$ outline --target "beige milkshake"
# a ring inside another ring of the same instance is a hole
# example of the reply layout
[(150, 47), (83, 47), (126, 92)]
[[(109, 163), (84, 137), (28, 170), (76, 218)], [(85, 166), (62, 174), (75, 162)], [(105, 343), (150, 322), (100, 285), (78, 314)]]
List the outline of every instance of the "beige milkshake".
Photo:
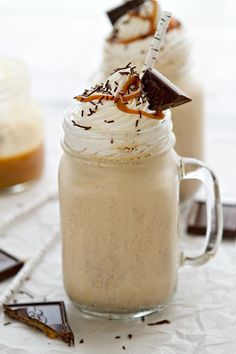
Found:
[[(65, 288), (71, 300), (84, 310), (92, 312), (118, 314), (149, 312), (162, 308), (170, 301), (175, 289), (179, 255), (178, 204), (180, 169), (180, 159), (172, 148), (175, 142), (169, 111), (164, 114), (161, 110), (150, 110), (150, 104), (148, 100), (148, 91), (144, 92), (138, 75), (131, 66), (118, 69), (109, 77), (105, 84), (99, 85), (76, 98), (80, 101), (67, 111), (64, 122), (65, 138), (63, 144), (65, 153), (61, 161), (59, 176), (59, 192), (63, 249), (63, 264)], [(165, 97), (160, 94), (162, 98), (160, 102), (164, 104)]]
[[(176, 144), (175, 148), (180, 156), (188, 156), (200, 159), (204, 159), (204, 134), (203, 93), (202, 86), (193, 71), (193, 66), (191, 60), (191, 43), (187, 31), (182, 23), (177, 20), (172, 18), (157, 61), (154, 67), (158, 70), (176, 85), (191, 96), (192, 102), (188, 105), (181, 106), (172, 112), (172, 118), (174, 125), (174, 131), (176, 138)], [(138, 72), (140, 72), (144, 62), (159, 19), (162, 13), (159, 2), (155, 0), (146, 0), (140, 5), (130, 9), (128, 3), (126, 13), (121, 16), (114, 17), (112, 32), (105, 42), (104, 47), (103, 60), (101, 76), (104, 80), (113, 70), (113, 68), (122, 66), (131, 61), (136, 67)], [(181, 189), (181, 199), (187, 200), (193, 193), (196, 189), (193, 182), (185, 181)], [(191, 129), (195, 134), (188, 134)]]

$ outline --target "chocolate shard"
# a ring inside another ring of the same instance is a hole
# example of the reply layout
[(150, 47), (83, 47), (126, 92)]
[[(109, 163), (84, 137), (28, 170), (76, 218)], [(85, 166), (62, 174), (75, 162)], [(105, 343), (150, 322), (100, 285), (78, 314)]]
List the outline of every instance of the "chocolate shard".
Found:
[[(190, 212), (188, 220), (187, 232), (192, 235), (205, 235), (206, 231), (206, 206), (205, 202), (201, 201), (195, 201), (192, 206)], [(236, 239), (236, 204), (223, 204), (223, 238)]]
[(154, 69), (147, 69), (144, 74), (141, 80), (143, 90), (146, 94), (147, 99), (149, 103), (149, 109), (157, 112), (161, 112), (167, 110), (165, 109), (173, 108), (178, 106), (192, 101), (190, 97), (189, 97), (181, 90), (165, 77), (161, 73)]
[(130, 11), (138, 7), (143, 4), (146, 0), (131, 0), (129, 1), (128, 1), (122, 5), (113, 9), (109, 11), (107, 11), (107, 14), (113, 26), (117, 21), (117, 20)]
[(17, 274), (18, 271), (23, 267), (24, 263), (13, 256), (4, 251), (0, 249), (0, 282), (9, 278)]
[(38, 329), (45, 333), (45, 335), (52, 339), (59, 338), (70, 345), (74, 345), (74, 337), (73, 333), (70, 328), (67, 319), (66, 312), (64, 302), (44, 302), (42, 303), (33, 303), (11, 304), (4, 305), (4, 313), (9, 317), (17, 320), (27, 325)]

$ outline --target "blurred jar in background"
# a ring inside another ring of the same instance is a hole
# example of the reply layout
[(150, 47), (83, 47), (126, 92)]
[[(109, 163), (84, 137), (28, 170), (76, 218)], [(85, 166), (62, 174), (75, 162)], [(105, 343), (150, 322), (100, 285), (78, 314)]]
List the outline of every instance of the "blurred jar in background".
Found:
[(44, 159), (43, 132), (42, 117), (38, 107), (32, 99), (30, 95), (30, 83), (27, 69), (23, 62), (12, 58), (0, 58), (0, 190), (10, 187), (18, 187), (10, 190), (22, 190), (27, 182), (37, 179), (41, 174), (43, 169)]

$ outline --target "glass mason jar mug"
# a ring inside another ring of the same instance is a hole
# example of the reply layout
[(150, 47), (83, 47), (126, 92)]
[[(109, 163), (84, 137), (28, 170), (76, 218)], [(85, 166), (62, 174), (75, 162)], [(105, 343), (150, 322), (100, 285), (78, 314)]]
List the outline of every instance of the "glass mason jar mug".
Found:
[(22, 190), (26, 183), (39, 177), (42, 173), (44, 156), (43, 141), (43, 137), (42, 116), (37, 106), (33, 101), (29, 93), (29, 79), (27, 70), (25, 66), (22, 62), (12, 58), (0, 58), (0, 191), (9, 187), (11, 191), (17, 191)]
[[(96, 315), (118, 318), (136, 318), (163, 309), (170, 301), (176, 289), (178, 267), (185, 264), (200, 265), (209, 260), (215, 253), (220, 242), (222, 233), (222, 212), (217, 179), (210, 169), (197, 160), (179, 157), (173, 148), (175, 142), (170, 114), (168, 111), (161, 125), (143, 133), (142, 139), (151, 142), (145, 151), (128, 148), (128, 136), (117, 136), (113, 143), (117, 148), (117, 153), (110, 153), (109, 141), (103, 136), (98, 136), (94, 133), (82, 134), (81, 130), (68, 124), (68, 118), (71, 112), (67, 112), (64, 122), (65, 137), (62, 144), (64, 151), (59, 170), (59, 192), (63, 249), (63, 268), (65, 288), (71, 300), (84, 312)], [(189, 256), (180, 249), (179, 208), (179, 183), (185, 179), (197, 179), (203, 182), (207, 189), (207, 202), (208, 218), (205, 250), (201, 255)]]

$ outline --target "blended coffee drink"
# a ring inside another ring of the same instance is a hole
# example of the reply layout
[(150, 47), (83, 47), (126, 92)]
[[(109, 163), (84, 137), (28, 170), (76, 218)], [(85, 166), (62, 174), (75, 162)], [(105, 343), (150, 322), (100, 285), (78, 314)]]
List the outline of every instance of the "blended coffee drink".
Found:
[[(59, 193), (63, 250), (63, 268), (65, 288), (71, 300), (83, 311), (87, 313), (121, 318), (123, 316), (136, 317), (160, 310), (169, 303), (177, 285), (177, 271), (180, 264), (187, 260), (180, 250), (179, 241), (178, 203), (180, 179), (191, 178), (187, 171), (193, 166), (196, 176), (201, 164), (196, 160), (189, 162), (182, 160), (173, 149), (175, 140), (169, 111), (162, 112), (167, 108), (190, 100), (154, 70), (147, 70), (141, 78), (129, 63), (124, 67), (116, 70), (105, 83), (97, 86), (76, 97), (77, 103), (67, 110), (64, 121), (65, 136), (62, 145), (65, 152), (60, 163), (59, 180)], [(207, 260), (215, 248), (207, 251), (202, 262)], [(187, 259), (193, 263), (195, 259)]]
[[(191, 60), (191, 43), (186, 29), (182, 23), (176, 19), (172, 17), (168, 27), (167, 33), (160, 51), (159, 58), (154, 67), (190, 96), (193, 100), (190, 104), (181, 106), (172, 111), (173, 128), (176, 138), (176, 144), (175, 149), (180, 156), (187, 156), (202, 159), (204, 158), (204, 123), (203, 100), (203, 90), (201, 84), (193, 71), (193, 66)], [(107, 13), (113, 25), (113, 30), (106, 40), (104, 45), (102, 69), (100, 74), (102, 79), (106, 80), (114, 68), (124, 66), (130, 61), (135, 65), (138, 72), (141, 72), (148, 51), (159, 19), (161, 18), (162, 12), (159, 1), (153, 0), (127, 2), (119, 7)], [(181, 188), (181, 199), (185, 200), (192, 196), (196, 189), (193, 182), (185, 181)], [(194, 131), (194, 134), (189, 134), (190, 131)]]

